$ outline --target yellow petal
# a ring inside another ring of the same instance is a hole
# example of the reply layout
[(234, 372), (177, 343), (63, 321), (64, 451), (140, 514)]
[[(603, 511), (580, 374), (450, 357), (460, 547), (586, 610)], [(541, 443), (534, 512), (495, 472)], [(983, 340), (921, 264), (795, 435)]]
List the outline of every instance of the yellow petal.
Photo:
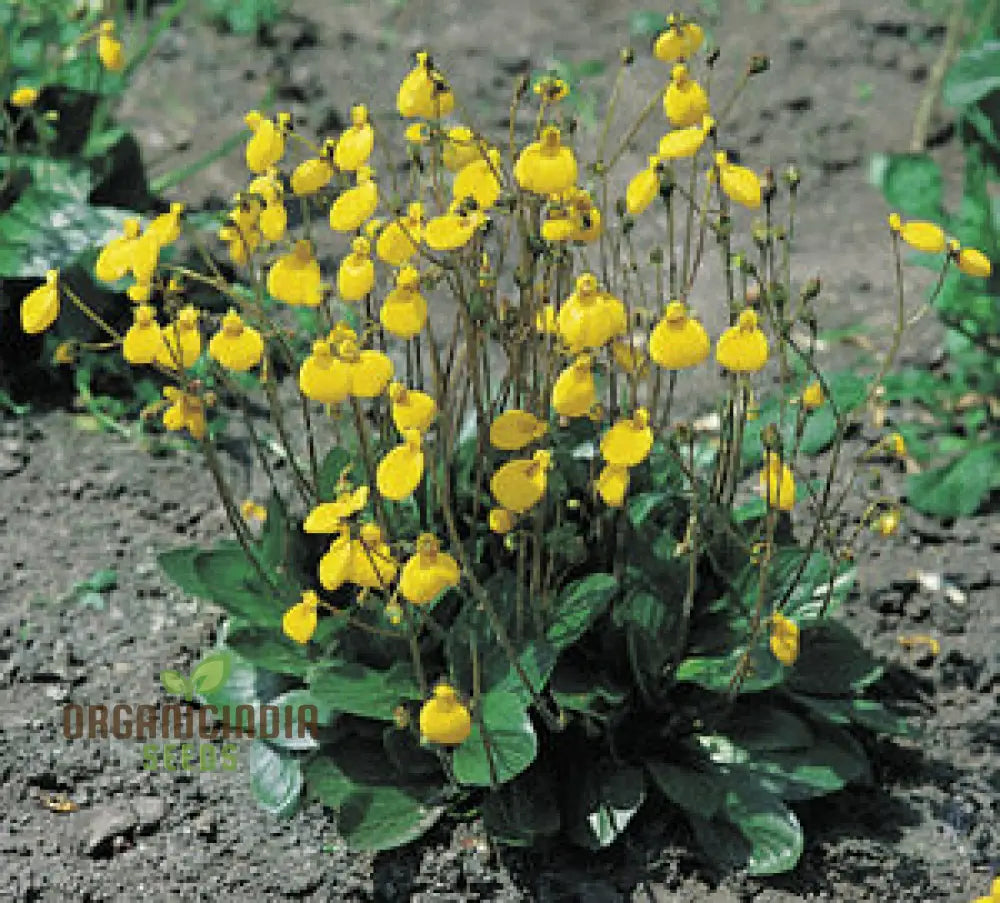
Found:
[(504, 412), (495, 419), (490, 428), (489, 438), (492, 445), (496, 448), (506, 451), (517, 451), (544, 435), (547, 430), (546, 424), (527, 411), (512, 409)]
[(305, 591), (300, 602), (285, 612), (282, 621), (282, 626), (284, 634), (297, 643), (304, 644), (308, 642), (315, 632), (318, 621), (317, 611), (318, 599), (314, 591)]
[(399, 501), (411, 495), (422, 479), (424, 470), (424, 455), (419, 443), (419, 434), (411, 431), (417, 437), (392, 449), (379, 463), (376, 474), (377, 489), (385, 497), (394, 501)]
[(627, 467), (621, 465), (607, 464), (602, 470), (597, 480), (596, 487), (603, 501), (611, 507), (620, 507), (623, 503), (629, 482), (629, 471)]
[(373, 398), (381, 394), (385, 389), (393, 375), (393, 363), (386, 355), (374, 350), (365, 350), (360, 353), (360, 358), (358, 362), (350, 365), (351, 383), (351, 395), (360, 398)]

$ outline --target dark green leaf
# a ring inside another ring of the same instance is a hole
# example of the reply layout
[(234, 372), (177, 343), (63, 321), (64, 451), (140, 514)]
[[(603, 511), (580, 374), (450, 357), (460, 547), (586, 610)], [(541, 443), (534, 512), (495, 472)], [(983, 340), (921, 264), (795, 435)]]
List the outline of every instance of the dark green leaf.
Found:
[(639, 529), (649, 517), (668, 497), (666, 493), (658, 491), (652, 491), (638, 494), (628, 499), (626, 507), (629, 520), (634, 528)]
[(987, 40), (980, 45), (967, 50), (958, 58), (948, 71), (944, 79), (942, 96), (948, 105), (956, 107), (966, 106), (977, 102), (993, 91), (1000, 90), (1000, 40)]
[(645, 799), (645, 781), (643, 768), (636, 766), (605, 763), (584, 772), (582, 784), (574, 786), (568, 800), (567, 833), (571, 840), (581, 846), (594, 850), (607, 847), (618, 838), (641, 807)]
[(491, 786), (490, 760), (493, 765), (493, 771), (497, 783), (505, 783), (524, 771), (535, 761), (538, 749), (537, 737), (525, 706), (517, 695), (501, 691), (492, 691), (481, 696), (482, 717), (488, 740), (488, 746), (484, 741), (478, 722), (474, 720), (471, 735), (453, 752), (453, 771), (459, 783), (475, 786)]
[(289, 755), (283, 753), (262, 741), (256, 739), (250, 747), (249, 764), (251, 789), (255, 798), (264, 810), (278, 817), (290, 815), (296, 807), (302, 787), (302, 777), (300, 763)]
[(232, 614), (245, 619), (256, 626), (279, 628), (286, 606), (278, 594), (264, 583), (242, 549), (238, 547), (224, 547), (219, 549), (202, 552), (194, 557), (194, 573), (208, 591), (211, 600)]
[(874, 700), (856, 698), (851, 701), (850, 708), (850, 717), (859, 725), (875, 732), (904, 736), (912, 735), (914, 730), (907, 718), (889, 711), (880, 703)]
[(310, 675), (310, 688), (314, 696), (334, 712), (342, 712), (383, 721), (394, 721), (394, 708), (405, 702), (422, 699), (421, 693), (412, 673), (412, 666), (408, 663), (398, 662), (385, 671), (370, 668), (356, 662), (334, 661), (316, 667)]
[(633, 664), (646, 677), (658, 677), (674, 652), (677, 623), (682, 606), (682, 588), (674, 586), (664, 586), (662, 597), (643, 591), (631, 592), (614, 607), (613, 622), (616, 626), (625, 629), (630, 655), (634, 660)]
[(977, 446), (947, 465), (910, 476), (907, 483), (907, 499), (918, 511), (940, 517), (970, 516), (978, 510), (989, 494), (997, 469), (1000, 465), (1000, 446), (991, 443)]
[(743, 836), (750, 846), (746, 862), (747, 873), (753, 876), (766, 876), (779, 874), (792, 870), (802, 854), (804, 839), (801, 826), (795, 814), (776, 797), (751, 785), (744, 785), (730, 790), (726, 795), (725, 815)]
[(832, 443), (836, 435), (837, 427), (836, 417), (830, 405), (826, 404), (807, 415), (804, 425), (800, 446), (800, 452), (809, 455), (815, 455), (824, 450)]
[[(267, 705), (276, 707), (279, 711), (278, 723), (281, 727), (277, 737), (267, 739), (269, 743), (282, 749), (297, 751), (317, 749), (319, 744), (307, 726), (300, 730), (299, 711), (302, 706), (316, 706), (316, 726), (328, 724), (330, 717), (329, 710), (306, 689), (295, 689), (282, 694), (269, 701)], [(285, 731), (286, 711), (290, 707), (291, 732)], [(310, 724), (307, 715), (306, 725)]]
[(612, 575), (604, 573), (594, 573), (572, 583), (561, 594), (553, 609), (552, 618), (546, 634), (548, 641), (559, 650), (563, 649), (573, 644), (606, 609), (618, 586), (617, 582)]
[(655, 38), (667, 27), (667, 20), (665, 15), (657, 11), (643, 10), (631, 14), (629, 21), (630, 32), (633, 37)]
[(724, 724), (723, 730), (739, 746), (750, 751), (801, 749), (810, 746), (814, 738), (808, 724), (799, 717), (784, 709), (759, 703), (754, 699), (738, 707)]
[(827, 621), (802, 630), (800, 637), (800, 654), (794, 665), (788, 669), (787, 684), (790, 691), (817, 696), (844, 696), (854, 692), (859, 692), (879, 678), (884, 671), (848, 627), (834, 621)]
[(653, 760), (646, 760), (646, 765), (656, 785), (667, 798), (687, 812), (706, 818), (711, 818), (718, 810), (724, 799), (725, 793), (718, 774), (689, 767)]
[(444, 810), (443, 806), (429, 804), (404, 786), (386, 785), (370, 785), (350, 791), (338, 810), (337, 830), (352, 849), (369, 852), (392, 849), (405, 845), (422, 836), (440, 817)]
[(883, 175), (882, 189), (888, 203), (906, 216), (939, 221), (942, 217), (942, 178), (938, 165), (930, 156), (923, 154), (904, 153), (890, 155), (887, 167)]
[(628, 689), (619, 685), (604, 673), (594, 675), (580, 668), (560, 663), (553, 675), (549, 689), (557, 703), (565, 709), (586, 714), (592, 717), (605, 718), (617, 707), (622, 705), (628, 696)]
[(227, 638), (227, 644), (247, 661), (255, 665), (275, 672), (298, 676), (304, 676), (311, 664), (306, 652), (306, 647), (291, 640), (282, 633), (270, 628), (248, 626), (233, 630)]
[(441, 764), (431, 747), (422, 745), (412, 731), (391, 726), (384, 729), (383, 736), (383, 746), (387, 757), (396, 770), (410, 777), (416, 776), (441, 775)]
[[(695, 656), (684, 659), (676, 670), (675, 679), (682, 683), (693, 683), (713, 692), (728, 692), (745, 652), (745, 647), (738, 647), (727, 655), (719, 656)], [(782, 668), (765, 644), (759, 644), (751, 651), (749, 672), (740, 685), (740, 693), (755, 693), (770, 689), (781, 683), (784, 677)]]
[(482, 811), (484, 825), (491, 838), (510, 846), (530, 846), (540, 838), (556, 834), (559, 830), (561, 822), (560, 814), (550, 781), (534, 769), (530, 769), (519, 777), (491, 792), (483, 804)]
[(337, 446), (329, 451), (323, 459), (320, 466), (318, 483), (319, 497), (321, 501), (333, 501), (336, 496), (336, 487), (344, 470), (353, 466), (353, 456), (348, 448)]
[(195, 558), (205, 550), (195, 546), (191, 546), (162, 553), (158, 555), (157, 562), (168, 578), (180, 588), (186, 594), (205, 599), (211, 599), (211, 592), (198, 575), (194, 566)]

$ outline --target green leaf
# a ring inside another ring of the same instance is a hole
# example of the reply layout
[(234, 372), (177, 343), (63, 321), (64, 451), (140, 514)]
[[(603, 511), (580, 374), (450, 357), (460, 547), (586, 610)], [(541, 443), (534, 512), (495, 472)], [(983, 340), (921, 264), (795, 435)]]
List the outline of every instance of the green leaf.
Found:
[(491, 786), (491, 760), (497, 784), (505, 783), (525, 771), (535, 760), (538, 750), (538, 740), (526, 708), (521, 698), (511, 693), (495, 690), (481, 696), (482, 720), (488, 740), (488, 749), (480, 729), (478, 719), (474, 719), (471, 733), (464, 743), (454, 750), (452, 762), (455, 777), (458, 783), (475, 786)]
[(306, 651), (306, 647), (287, 638), (284, 634), (269, 628), (247, 626), (233, 630), (227, 638), (227, 644), (248, 662), (271, 671), (298, 676), (304, 676), (311, 665)]
[(191, 676), (191, 682), (196, 690), (202, 694), (208, 694), (214, 692), (224, 686), (232, 670), (232, 654), (226, 650), (218, 650), (204, 657), (195, 668)]
[(804, 749), (812, 744), (815, 736), (805, 721), (787, 710), (773, 706), (760, 704), (755, 700), (746, 702), (737, 708), (724, 724), (723, 730), (739, 746), (750, 751)]
[(118, 583), (118, 573), (116, 569), (112, 568), (106, 568), (95, 571), (90, 577), (78, 584), (75, 588), (77, 590), (99, 593), (109, 592), (117, 587)]
[(595, 674), (569, 664), (560, 663), (553, 675), (549, 689), (556, 702), (564, 709), (581, 713), (600, 719), (605, 719), (618, 707), (624, 703), (628, 696), (628, 691), (603, 672)]
[(585, 848), (594, 850), (607, 847), (618, 838), (641, 807), (646, 797), (644, 772), (641, 767), (603, 763), (586, 771), (581, 782), (575, 783), (568, 796), (567, 833), (572, 841)]
[(353, 457), (350, 449), (340, 446), (334, 446), (325, 456), (320, 464), (318, 486), (319, 497), (321, 501), (334, 501), (336, 494), (336, 487), (344, 470), (353, 466)]
[(205, 551), (195, 556), (194, 563), (195, 574), (209, 592), (209, 599), (232, 614), (245, 619), (254, 625), (279, 629), (283, 614), (287, 606), (273, 589), (264, 584), (243, 550), (238, 547), (226, 546), (215, 550)]
[(618, 628), (625, 628), (630, 657), (643, 676), (658, 677), (674, 652), (678, 617), (682, 607), (683, 587), (664, 587), (664, 596), (658, 596), (646, 591), (632, 591), (614, 607), (613, 622)]
[(264, 562), (274, 569), (286, 566), (289, 558), (289, 547), (290, 537), (288, 517), (283, 503), (277, 493), (272, 493), (267, 505), (267, 512), (259, 543), (260, 554)]
[(706, 818), (710, 818), (721, 808), (725, 795), (724, 789), (718, 775), (705, 770), (654, 760), (646, 760), (645, 764), (655, 784), (669, 800), (687, 812)]
[(802, 828), (795, 814), (776, 797), (763, 790), (749, 786), (742, 786), (727, 792), (725, 804), (725, 816), (737, 829), (749, 845), (746, 866), (748, 874), (754, 876), (768, 876), (784, 873), (794, 868), (802, 854), (804, 842)]
[(963, 107), (977, 102), (992, 92), (1000, 89), (1000, 40), (987, 40), (977, 47), (965, 50), (948, 71), (944, 79), (942, 95), (946, 104), (955, 107)]
[(835, 414), (831, 406), (827, 404), (808, 414), (804, 422), (802, 437), (800, 441), (800, 451), (807, 455), (815, 455), (828, 448), (835, 438), (837, 430), (837, 423)]
[(656, 11), (644, 10), (630, 14), (629, 23), (630, 34), (634, 37), (655, 38), (668, 26), (666, 16)]
[(160, 681), (164, 688), (167, 692), (186, 699), (189, 695), (191, 688), (187, 679), (181, 674), (174, 670), (165, 670), (160, 673)]
[(856, 724), (875, 732), (903, 736), (912, 736), (915, 732), (907, 718), (889, 711), (878, 701), (868, 699), (856, 698), (850, 701), (850, 717)]
[[(680, 664), (675, 674), (676, 682), (693, 683), (713, 692), (728, 692), (746, 648), (741, 646), (722, 656), (695, 656), (684, 659)], [(765, 644), (759, 644), (751, 651), (749, 674), (740, 685), (740, 693), (755, 693), (770, 689), (781, 683), (784, 677), (782, 668)]]
[(626, 507), (628, 518), (634, 528), (639, 529), (663, 502), (667, 500), (668, 496), (665, 492), (657, 491), (652, 491), (638, 494), (629, 498)]
[(618, 588), (618, 583), (612, 575), (604, 573), (594, 573), (572, 583), (562, 593), (553, 608), (551, 622), (545, 636), (559, 651), (571, 645), (585, 633), (588, 628), (606, 609), (612, 597)]
[[(267, 739), (269, 743), (282, 749), (297, 751), (312, 750), (318, 748), (319, 744), (308, 729), (300, 731), (298, 714), (300, 707), (310, 705), (316, 707), (317, 725), (327, 724), (330, 719), (330, 713), (326, 706), (317, 700), (308, 689), (295, 689), (282, 694), (269, 701), (266, 705), (278, 707), (279, 711), (278, 722), (282, 727), (277, 737)], [(286, 710), (290, 708), (291, 728), (290, 736), (284, 729), (286, 718)]]
[(827, 621), (802, 630), (800, 637), (800, 654), (794, 665), (788, 669), (787, 684), (790, 691), (816, 696), (844, 696), (861, 691), (879, 678), (884, 671), (849, 628), (835, 621)]
[(392, 849), (405, 845), (422, 836), (440, 817), (444, 811), (444, 806), (427, 804), (422, 798), (403, 786), (385, 785), (371, 785), (351, 791), (343, 801), (338, 812), (337, 830), (352, 849), (369, 852)]
[(907, 484), (907, 498), (911, 505), (923, 513), (943, 517), (970, 516), (977, 511), (989, 495), (997, 469), (1000, 465), (1000, 445), (990, 443), (977, 446), (947, 465), (909, 476)]
[(491, 838), (506, 845), (523, 847), (532, 845), (541, 838), (557, 834), (561, 825), (560, 811), (550, 781), (537, 769), (530, 769), (515, 779), (491, 792), (482, 805), (483, 824)]
[(382, 737), (384, 752), (394, 768), (404, 775), (421, 777), (431, 775), (441, 775), (441, 764), (432, 748), (421, 744), (417, 737), (411, 730), (399, 729), (394, 726), (384, 728)]
[(942, 177), (937, 163), (927, 154), (904, 153), (891, 155), (883, 176), (882, 189), (888, 203), (906, 216), (939, 221), (942, 217)]
[[(230, 652), (230, 671), (225, 681), (212, 691), (198, 691), (197, 696), (204, 704), (215, 706), (218, 718), (232, 725), (246, 728), (251, 726), (250, 717), (255, 728), (259, 720), (259, 707), (262, 701), (271, 699), (284, 688), (280, 676), (258, 669), (234, 652)], [(252, 717), (248, 711), (237, 713), (237, 706), (250, 706), (253, 710)]]
[(309, 684), (314, 697), (329, 707), (331, 712), (342, 712), (373, 719), (390, 722), (394, 720), (393, 710), (402, 703), (421, 699), (422, 695), (412, 673), (412, 666), (408, 663), (398, 662), (385, 671), (370, 668), (356, 662), (334, 661), (317, 666), (310, 674)]
[(296, 808), (303, 784), (300, 762), (289, 755), (283, 753), (263, 741), (255, 740), (251, 745), (249, 759), (250, 784), (254, 797), (265, 811), (278, 817), (289, 816)]
[(158, 554), (157, 561), (160, 567), (169, 579), (174, 583), (186, 594), (204, 599), (211, 599), (211, 592), (198, 575), (194, 566), (195, 558), (205, 550), (197, 546), (191, 546)]

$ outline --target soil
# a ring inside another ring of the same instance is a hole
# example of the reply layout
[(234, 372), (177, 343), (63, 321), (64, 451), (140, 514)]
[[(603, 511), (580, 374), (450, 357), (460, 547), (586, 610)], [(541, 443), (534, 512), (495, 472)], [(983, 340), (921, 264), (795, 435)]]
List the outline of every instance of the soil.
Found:
[[(224, 534), (225, 520), (199, 459), (186, 451), (155, 458), (113, 436), (82, 431), (70, 412), (43, 409), (0, 421), (0, 533), (0, 900), (405, 900), (758, 901), (968, 900), (984, 892), (1000, 867), (1000, 595), (1000, 521), (995, 512), (945, 525), (908, 513), (897, 536), (858, 547), (859, 581), (845, 612), (867, 645), (890, 664), (891, 684), (924, 732), (919, 740), (880, 744), (876, 788), (858, 788), (798, 809), (806, 831), (807, 849), (794, 873), (768, 882), (713, 874), (697, 856), (682, 822), (648, 811), (627, 843), (600, 856), (559, 849), (543, 854), (490, 848), (476, 821), (440, 824), (419, 844), (373, 858), (346, 851), (328, 814), (314, 806), (278, 822), (257, 812), (243, 772), (145, 772), (136, 742), (65, 740), (60, 719), (63, 703), (156, 702), (161, 669), (187, 669), (213, 641), (219, 610), (182, 597), (155, 568), (156, 552)], [(305, 133), (334, 131), (358, 99), (388, 117), (396, 85), (416, 48), (429, 46), (475, 117), (497, 116), (488, 128), (505, 128), (511, 81), (522, 70), (543, 68), (550, 58), (615, 60), (637, 6), (627, 2), (425, 2), (356, 4), (294, 0), (290, 15), (255, 39), (217, 33), (192, 14), (163, 34), (118, 113), (138, 134), (153, 177), (199, 157), (240, 127), (243, 111), (262, 104), (268, 88)], [(941, 28), (899, 3), (771, 1), (758, 13), (733, 0), (712, 32), (723, 48), (717, 79), (727, 85), (752, 51), (769, 54), (772, 71), (758, 78), (725, 139), (752, 166), (798, 164), (804, 176), (796, 241), (798, 274), (822, 276), (824, 325), (863, 324), (876, 341), (884, 332), (892, 306), (883, 200), (867, 183), (867, 161), (872, 152), (906, 149), (913, 114), (942, 41)], [(237, 152), (168, 194), (195, 207), (216, 206), (240, 187), (244, 171)], [(939, 353), (941, 330), (927, 320), (907, 338), (906, 359), (928, 365)], [(664, 74), (641, 40), (633, 73), (641, 105)], [(946, 110), (932, 121), (933, 152), (952, 167), (959, 159)], [(75, 584), (108, 566), (117, 569), (117, 587), (99, 596), (71, 596)], [(898, 643), (906, 634), (933, 634), (942, 644), (937, 656)], [(640, 133), (623, 173), (635, 172), (660, 125)], [(58, 813), (42, 804), (53, 793), (65, 793), (80, 809)], [(913, 299), (922, 285), (919, 271), (906, 277)], [(230, 461), (242, 491), (255, 485)], [(900, 474), (891, 474), (886, 489), (899, 491)]]

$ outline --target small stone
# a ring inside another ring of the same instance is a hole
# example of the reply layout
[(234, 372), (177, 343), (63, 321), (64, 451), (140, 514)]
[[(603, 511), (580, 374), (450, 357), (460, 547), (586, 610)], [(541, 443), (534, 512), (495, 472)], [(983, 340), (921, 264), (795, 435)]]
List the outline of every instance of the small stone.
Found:
[(105, 804), (81, 814), (79, 830), (79, 847), (82, 854), (97, 858), (111, 852), (115, 837), (126, 834), (137, 825), (137, 815), (125, 805), (113, 804)]
[(133, 800), (132, 806), (138, 819), (139, 829), (147, 833), (158, 825), (165, 813), (165, 803), (159, 797), (147, 796), (140, 796)]

